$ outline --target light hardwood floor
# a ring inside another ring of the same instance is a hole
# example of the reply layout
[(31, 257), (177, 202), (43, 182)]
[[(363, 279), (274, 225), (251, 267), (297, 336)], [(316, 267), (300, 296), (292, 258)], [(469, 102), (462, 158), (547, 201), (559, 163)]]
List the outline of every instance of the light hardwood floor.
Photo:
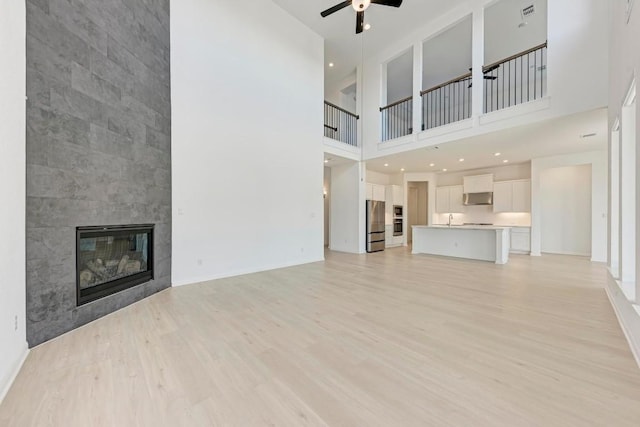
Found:
[(375, 254), (353, 255), (328, 252), (324, 262), (170, 289), (32, 350), (12, 389), (0, 407), (0, 426), (294, 426), (309, 425), (352, 426), (640, 426), (640, 371), (631, 354), (604, 291), (605, 267), (582, 258), (513, 256), (508, 265), (411, 255), (404, 247)]

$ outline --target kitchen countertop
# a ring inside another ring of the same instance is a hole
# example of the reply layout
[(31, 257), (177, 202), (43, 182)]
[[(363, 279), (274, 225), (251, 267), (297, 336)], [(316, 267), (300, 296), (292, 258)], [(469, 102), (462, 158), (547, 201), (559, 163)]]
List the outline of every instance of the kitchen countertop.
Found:
[(451, 228), (446, 224), (443, 225), (439, 224), (435, 224), (430, 226), (420, 225), (416, 225), (412, 227), (417, 228), (429, 228), (440, 229), (444, 228), (471, 230), (501, 230), (505, 229), (514, 228), (511, 226), (498, 226), (490, 225), (492, 226), (486, 225), (488, 226), (480, 225), (451, 225)]

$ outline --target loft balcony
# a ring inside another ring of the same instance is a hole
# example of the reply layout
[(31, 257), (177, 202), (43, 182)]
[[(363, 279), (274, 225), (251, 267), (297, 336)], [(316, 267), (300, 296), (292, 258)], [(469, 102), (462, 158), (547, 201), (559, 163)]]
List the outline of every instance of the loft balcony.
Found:
[[(485, 114), (541, 99), (547, 95), (547, 42), (546, 42), (482, 67), (484, 84), (481, 92), (482, 100), (482, 111), (473, 112), (473, 84), (472, 71), (421, 91), (418, 107), (421, 115), (421, 130), (424, 131), (447, 125), (471, 118), (474, 114), (479, 115)], [(380, 142), (384, 142), (414, 134), (413, 118), (415, 109), (414, 104), (414, 97), (407, 97), (379, 109), (381, 126)]]
[(339, 141), (352, 147), (358, 147), (358, 141), (357, 128), (359, 116), (330, 102), (324, 101), (324, 136), (334, 140)]

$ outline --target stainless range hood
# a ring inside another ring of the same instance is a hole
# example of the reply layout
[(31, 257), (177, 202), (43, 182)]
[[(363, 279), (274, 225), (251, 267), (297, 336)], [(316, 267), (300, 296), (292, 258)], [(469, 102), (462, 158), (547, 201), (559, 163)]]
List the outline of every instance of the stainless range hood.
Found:
[(493, 192), (484, 192), (480, 193), (464, 193), (463, 198), (463, 203), (465, 206), (478, 205), (493, 205)]

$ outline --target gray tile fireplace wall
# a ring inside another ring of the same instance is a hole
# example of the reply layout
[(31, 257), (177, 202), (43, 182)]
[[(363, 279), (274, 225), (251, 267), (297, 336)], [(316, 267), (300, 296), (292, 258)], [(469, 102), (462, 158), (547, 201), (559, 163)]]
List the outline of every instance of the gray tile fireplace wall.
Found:
[[(171, 244), (171, 131), (169, 0), (27, 0), (27, 336), (30, 347), (36, 345), (170, 286)], [(135, 224), (155, 223), (155, 280), (76, 308), (75, 247), (75, 226)]]

